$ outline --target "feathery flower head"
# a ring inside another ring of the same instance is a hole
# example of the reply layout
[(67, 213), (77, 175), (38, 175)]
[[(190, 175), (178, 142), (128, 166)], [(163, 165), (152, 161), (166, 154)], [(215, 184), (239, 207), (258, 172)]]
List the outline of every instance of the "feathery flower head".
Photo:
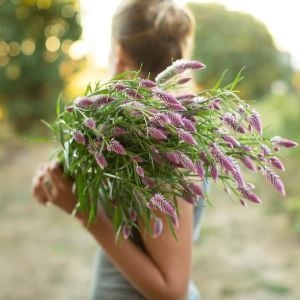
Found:
[(287, 139), (283, 138), (279, 136), (274, 136), (271, 140), (272, 144), (275, 146), (289, 148), (295, 147), (299, 144), (297, 142)]
[(182, 73), (185, 71), (191, 69), (189, 70), (202, 69), (206, 66), (198, 61), (193, 61), (182, 59), (179, 60), (176, 60), (172, 65), (168, 67), (163, 71), (156, 76), (155, 80), (158, 84), (162, 84), (168, 81), (173, 78), (173, 77)]
[(103, 169), (107, 167), (107, 162), (103, 154), (101, 153), (94, 153), (94, 157), (97, 163), (101, 169)]
[(205, 174), (205, 170), (203, 166), (202, 161), (199, 160), (194, 163), (194, 164), (196, 171), (197, 175), (201, 178), (199, 179), (204, 179)]
[(90, 129), (95, 129), (96, 127), (96, 121), (92, 118), (87, 118), (84, 122), (85, 127), (86, 127)]
[(281, 171), (285, 171), (285, 169), (284, 165), (279, 158), (278, 158), (274, 156), (269, 159), (269, 160), (274, 167)]
[(167, 137), (164, 132), (160, 129), (153, 127), (149, 127), (148, 129), (149, 135), (153, 138), (157, 140), (160, 140), (167, 139)]
[(249, 123), (258, 133), (262, 134), (262, 125), (260, 116), (258, 112), (254, 109), (253, 108), (252, 113), (249, 119)]
[(94, 101), (88, 97), (84, 96), (85, 97), (79, 97), (75, 99), (74, 103), (77, 107), (82, 108), (87, 108), (93, 105), (94, 105)]
[(278, 174), (277, 174), (271, 169), (267, 167), (265, 167), (261, 169), (262, 174), (264, 175), (268, 182), (270, 182), (277, 191), (284, 196), (285, 196), (285, 190), (284, 185), (280, 178)]
[(163, 230), (163, 223), (161, 219), (157, 217), (154, 217), (152, 228), (152, 237), (155, 238), (156, 238), (161, 235), (161, 234)]
[(140, 79), (140, 84), (142, 87), (151, 88), (149, 89), (156, 87), (157, 85), (154, 81), (147, 79)]
[(182, 129), (178, 129), (177, 132), (179, 139), (189, 144), (193, 145), (197, 145), (197, 143), (193, 136), (188, 132)]
[(86, 140), (85, 137), (81, 131), (77, 130), (75, 131), (74, 131), (72, 135), (74, 139), (77, 143), (85, 145), (86, 144)]
[(197, 130), (195, 126), (192, 121), (184, 117), (183, 116), (182, 121), (183, 121), (185, 130), (190, 131), (188, 132), (196, 133), (197, 131)]
[(138, 165), (135, 170), (137, 174), (141, 177), (144, 177), (144, 169), (140, 166)]
[(126, 155), (126, 151), (122, 145), (116, 140), (113, 138), (112, 138), (109, 145), (107, 146), (107, 150), (111, 152), (114, 152), (121, 155)]

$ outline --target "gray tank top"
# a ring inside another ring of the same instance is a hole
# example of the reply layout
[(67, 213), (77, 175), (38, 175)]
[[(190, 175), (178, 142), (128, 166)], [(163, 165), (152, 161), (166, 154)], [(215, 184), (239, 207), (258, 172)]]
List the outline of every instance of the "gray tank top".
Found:
[[(90, 300), (143, 300), (145, 299), (127, 280), (115, 267), (110, 261), (105, 252), (99, 247), (97, 247), (94, 263), (94, 275), (92, 279), (90, 294)], [(203, 209), (205, 205), (206, 201), (201, 199), (198, 204), (194, 208), (194, 218), (193, 241), (198, 240), (200, 235), (201, 218)], [(200, 294), (197, 288), (191, 279), (189, 285), (186, 300), (200, 300)], [(137, 231), (133, 231), (132, 241), (139, 247), (144, 250), (145, 250), (141, 237)]]

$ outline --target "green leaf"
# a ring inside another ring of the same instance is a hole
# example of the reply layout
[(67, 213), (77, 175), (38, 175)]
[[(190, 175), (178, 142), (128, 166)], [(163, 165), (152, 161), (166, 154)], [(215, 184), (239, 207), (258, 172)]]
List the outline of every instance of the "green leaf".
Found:
[(173, 222), (172, 224), (171, 218), (170, 216), (166, 216), (166, 219), (169, 226), (169, 228), (173, 236), (176, 240), (177, 241), (179, 241), (177, 237), (175, 232)]
[(59, 117), (61, 110), (61, 99), (62, 93), (60, 93), (57, 100), (56, 105), (56, 111), (57, 117)]

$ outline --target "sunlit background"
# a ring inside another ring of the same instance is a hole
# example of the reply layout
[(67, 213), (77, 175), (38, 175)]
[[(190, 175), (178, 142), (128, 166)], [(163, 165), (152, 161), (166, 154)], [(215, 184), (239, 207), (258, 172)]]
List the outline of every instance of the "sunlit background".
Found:
[[(0, 244), (0, 299), (17, 300), (87, 299), (92, 272), (92, 262), (96, 245), (92, 238), (73, 220), (54, 208), (43, 208), (30, 198), (31, 177), (38, 164), (48, 159), (54, 147), (51, 141), (51, 132), (42, 124), (41, 119), (51, 122), (54, 118), (56, 99), (61, 91), (65, 104), (81, 93), (89, 82), (108, 79), (111, 19), (120, 1), (72, 0), (0, 0)], [(212, 185), (211, 196), (214, 207), (207, 207), (203, 223), (201, 241), (195, 245), (193, 260), (193, 275), (205, 300), (247, 300), (300, 299), (300, 196), (299, 181), (300, 149), (296, 149), (283, 154), (289, 156), (284, 161), (287, 171), (280, 174), (286, 185), (287, 197), (283, 200), (265, 183), (254, 178), (259, 193), (264, 202), (262, 206), (251, 206), (245, 209), (230, 201), (221, 190)], [(188, 5), (196, 18), (196, 32), (193, 58), (203, 61), (208, 67), (195, 77), (195, 86), (199, 90), (213, 86), (226, 69), (225, 83), (230, 82), (244, 66), (244, 80), (239, 84), (240, 95), (251, 103), (262, 115), (267, 135), (281, 135), (300, 142), (300, 45), (298, 35), (300, 21), (297, 1), (241, 0), (193, 1), (177, 0), (178, 5)]]

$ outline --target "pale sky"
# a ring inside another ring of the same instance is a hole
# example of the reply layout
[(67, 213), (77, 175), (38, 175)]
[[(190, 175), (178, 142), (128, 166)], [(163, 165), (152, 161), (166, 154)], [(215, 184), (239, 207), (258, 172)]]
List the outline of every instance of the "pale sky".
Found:
[[(264, 23), (273, 36), (275, 43), (281, 49), (290, 52), (292, 56), (292, 63), (300, 70), (300, 43), (299, 38), (300, 18), (299, 19), (300, 3), (296, 0), (279, 0), (275, 1), (267, 0), (218, 0), (214, 1), (190, 0), (176, 0), (177, 3), (182, 4), (189, 2), (216, 2), (224, 5), (230, 10), (246, 12), (251, 14)], [(98, 67), (107, 67), (110, 44), (110, 36), (111, 18), (116, 8), (121, 0), (98, 1), (100, 0), (81, 0), (82, 12), (82, 16), (83, 34), (82, 43), (77, 45), (77, 52), (86, 54), (90, 54)]]

